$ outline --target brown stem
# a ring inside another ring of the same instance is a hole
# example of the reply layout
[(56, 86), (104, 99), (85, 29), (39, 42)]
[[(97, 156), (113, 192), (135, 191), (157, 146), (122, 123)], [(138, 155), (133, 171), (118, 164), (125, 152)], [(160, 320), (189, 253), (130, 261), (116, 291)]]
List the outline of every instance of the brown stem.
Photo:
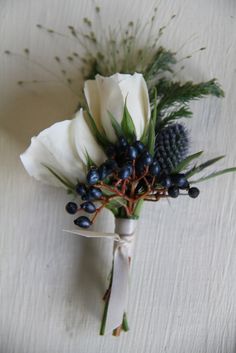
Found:
[(127, 179), (126, 178), (123, 182), (121, 190), (121, 191), (124, 196), (126, 189)]
[(145, 167), (145, 171), (143, 175), (140, 177), (134, 180), (137, 182), (144, 178), (147, 174), (148, 172), (148, 167)]
[[(103, 183), (100, 183), (100, 186), (99, 184), (96, 186), (100, 187), (99, 186), (106, 189), (111, 192), (115, 193), (117, 196), (121, 196), (122, 197), (128, 201), (132, 201), (133, 200), (122, 192), (120, 191), (116, 188), (114, 188), (114, 189)], [(114, 196), (115, 195), (111, 196), (114, 197)]]
[(122, 323), (120, 326), (113, 330), (113, 336), (117, 336), (116, 337), (120, 336), (120, 335), (122, 328)]

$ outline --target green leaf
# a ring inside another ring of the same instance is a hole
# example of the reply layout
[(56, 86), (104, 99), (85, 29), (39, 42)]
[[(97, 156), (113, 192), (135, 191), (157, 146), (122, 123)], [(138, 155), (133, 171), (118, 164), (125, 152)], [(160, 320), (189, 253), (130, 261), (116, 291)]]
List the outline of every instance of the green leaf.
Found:
[(134, 123), (130, 114), (127, 108), (126, 99), (125, 102), (123, 116), (121, 124), (121, 127), (127, 140), (131, 143), (133, 142), (136, 136), (136, 131)]
[(73, 191), (75, 190), (75, 185), (69, 181), (66, 177), (60, 175), (54, 170), (50, 167), (44, 164), (41, 164), (46, 168), (47, 168), (50, 173), (55, 177), (65, 186), (70, 190)]
[(117, 209), (118, 213), (117, 211), (117, 217), (120, 218), (127, 218), (127, 214), (125, 208), (123, 207), (119, 207), (121, 208)]
[(127, 201), (122, 197), (119, 196), (115, 197), (111, 200), (110, 201), (108, 205), (111, 208), (119, 208), (123, 206), (126, 206), (127, 205)]
[(74, 190), (68, 189), (67, 190), (67, 194), (69, 195), (73, 195), (71, 194), (76, 195), (76, 192)]
[(142, 135), (140, 139), (141, 142), (145, 145), (147, 145), (148, 137), (148, 132), (149, 124), (146, 124)]
[(149, 132), (150, 124), (150, 119), (149, 122), (145, 125), (143, 133), (140, 139), (141, 142), (145, 145), (149, 144), (148, 143)]
[(151, 155), (154, 156), (155, 144), (155, 128), (154, 121), (152, 120), (150, 120), (149, 127), (148, 135), (147, 148)]
[[(153, 138), (154, 137), (153, 153), (154, 153), (155, 141), (155, 132), (157, 117), (157, 95), (156, 88), (154, 88), (154, 106), (151, 117), (149, 123), (146, 123), (141, 139), (140, 139), (143, 144), (148, 146), (150, 134), (151, 136), (152, 142), (150, 142), (150, 146), (149, 147), (152, 151)], [(154, 136), (153, 137), (153, 132), (154, 132)], [(149, 131), (152, 130), (151, 132)]]
[(229, 168), (222, 170), (221, 170), (217, 172), (212, 173), (208, 175), (197, 180), (191, 181), (190, 184), (200, 183), (201, 182), (206, 181), (212, 178), (228, 173), (236, 172), (236, 167), (231, 167), (233, 168)]
[(196, 153), (188, 156), (177, 165), (177, 166), (173, 171), (173, 173), (178, 173), (185, 169), (194, 159), (198, 158), (202, 155), (203, 151), (200, 151)]
[(89, 112), (90, 111), (86, 111), (86, 118), (88, 122), (90, 128), (95, 138), (100, 145), (104, 148), (105, 148), (109, 145), (109, 141), (105, 135), (105, 132), (104, 134), (99, 131), (94, 120), (92, 116)]
[(157, 91), (155, 86), (154, 88), (154, 106), (152, 114), (152, 118), (154, 125), (154, 127), (156, 127), (157, 115)]
[(96, 167), (97, 165), (96, 164), (92, 159), (86, 149), (86, 154), (87, 164), (87, 168), (90, 169), (92, 167)]
[(124, 133), (120, 125), (115, 118), (112, 113), (108, 111), (108, 113), (110, 117), (112, 126), (114, 130), (116, 135), (118, 138), (124, 136)]
[(160, 129), (164, 127), (166, 125), (178, 119), (184, 118), (188, 118), (192, 117), (192, 113), (193, 114), (187, 107), (184, 106), (182, 107), (176, 111), (174, 111), (172, 112), (163, 119), (159, 121), (157, 128)]
[(139, 200), (138, 200), (135, 206), (133, 215), (137, 218), (139, 218), (140, 214), (144, 201), (145, 200), (141, 199)]
[(102, 190), (102, 193), (106, 196), (111, 196), (115, 195), (115, 189), (114, 191), (114, 192), (113, 192), (109, 190), (107, 190), (107, 188), (101, 185), (101, 186), (98, 187)]
[(108, 205), (105, 206), (105, 208), (106, 208), (112, 212), (115, 217), (117, 217), (119, 214), (119, 209), (113, 207), (108, 204)]
[(220, 160), (226, 156), (220, 156), (215, 158), (214, 158), (207, 161), (199, 165), (200, 166), (195, 166), (186, 173), (186, 177), (189, 178), (190, 178), (194, 175), (200, 172), (206, 168), (212, 165)]

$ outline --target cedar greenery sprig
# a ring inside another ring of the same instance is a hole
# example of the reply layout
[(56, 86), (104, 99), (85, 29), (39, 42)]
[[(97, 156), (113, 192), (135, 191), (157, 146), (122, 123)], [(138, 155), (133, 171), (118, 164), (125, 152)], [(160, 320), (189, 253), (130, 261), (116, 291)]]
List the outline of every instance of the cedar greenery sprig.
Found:
[(150, 63), (145, 70), (144, 76), (150, 88), (151, 87), (155, 84), (153, 84), (153, 80), (155, 80), (160, 73), (163, 73), (168, 72), (173, 73), (174, 71), (173, 65), (177, 64), (176, 53), (169, 51), (162, 47), (159, 47)]
[(189, 81), (185, 83), (181, 84), (180, 82), (174, 82), (162, 79), (155, 85), (160, 101), (158, 105), (158, 110), (165, 109), (173, 105), (180, 104), (186, 104), (193, 100), (199, 99), (211, 95), (217, 97), (224, 97), (224, 93), (217, 82), (215, 78), (208, 81), (195, 84), (193, 82)]
[[(183, 84), (179, 82), (173, 82), (169, 80), (164, 79), (160, 79), (155, 86), (157, 93), (157, 113), (159, 117), (158, 121), (157, 128), (161, 128), (177, 119), (184, 118), (188, 118), (192, 116), (192, 113), (188, 105), (191, 101), (195, 100), (211, 95), (217, 97), (224, 97), (224, 93), (223, 91), (217, 82), (215, 78), (208, 81), (196, 84), (189, 81)], [(150, 99), (153, 104), (155, 99), (154, 95), (151, 90), (150, 95)]]

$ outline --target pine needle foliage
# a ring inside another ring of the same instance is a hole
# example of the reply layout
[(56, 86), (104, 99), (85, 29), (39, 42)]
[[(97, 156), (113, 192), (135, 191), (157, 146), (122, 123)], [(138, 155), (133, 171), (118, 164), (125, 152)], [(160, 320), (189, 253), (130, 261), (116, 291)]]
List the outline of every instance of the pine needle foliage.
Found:
[[(179, 82), (175, 82), (165, 79), (161, 79), (156, 83), (155, 88), (157, 92), (157, 113), (159, 117), (158, 122), (157, 128), (163, 128), (167, 124), (174, 121), (176, 119), (184, 118), (188, 118), (192, 116), (192, 113), (189, 107), (189, 103), (194, 100), (200, 99), (209, 96), (224, 97), (224, 93), (215, 78), (205, 82), (197, 83), (197, 84), (190, 81), (183, 83)], [(152, 104), (155, 96), (150, 91), (150, 97)]]

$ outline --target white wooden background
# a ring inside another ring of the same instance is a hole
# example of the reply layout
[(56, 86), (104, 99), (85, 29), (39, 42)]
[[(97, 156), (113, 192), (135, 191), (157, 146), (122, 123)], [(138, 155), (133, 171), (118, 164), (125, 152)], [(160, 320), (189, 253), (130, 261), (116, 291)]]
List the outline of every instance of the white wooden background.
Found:
[[(133, 267), (129, 308), (130, 332), (118, 338), (110, 336), (100, 337), (98, 333), (102, 307), (101, 297), (106, 287), (106, 277), (110, 269), (111, 245), (103, 240), (87, 240), (64, 234), (61, 230), (72, 225), (72, 220), (63, 210), (68, 198), (63, 191), (41, 185), (26, 174), (19, 160), (19, 154), (27, 147), (31, 136), (51, 124), (72, 114), (76, 105), (76, 98), (64, 88), (55, 84), (34, 85), (23, 89), (15, 85), (18, 80), (35, 78), (50, 79), (49, 75), (20, 60), (8, 57), (2, 54), (5, 49), (21, 52), (26, 46), (45, 65), (51, 68), (56, 64), (52, 59), (55, 54), (69, 53), (74, 47), (67, 39), (55, 40), (35, 29), (35, 24), (41, 23), (58, 30), (65, 31), (68, 24), (77, 27), (84, 16), (93, 16), (91, 0), (0, 0), (0, 111), (1, 119), (0, 142), (0, 211), (1, 227), (0, 250), (0, 353), (99, 353), (125, 352), (154, 353), (236, 353), (236, 195), (236, 176), (230, 175), (201, 185), (201, 197), (195, 200), (184, 197), (170, 203), (147, 204), (142, 215), (138, 232)], [(180, 53), (180, 57), (190, 53), (203, 46), (207, 46), (207, 51), (195, 54), (186, 64), (184, 78), (198, 80), (218, 77), (226, 92), (225, 100), (208, 99), (193, 105), (196, 117), (187, 124), (192, 130), (192, 151), (204, 149), (208, 158), (221, 154), (227, 154), (227, 158), (219, 166), (236, 165), (236, 91), (235, 87), (236, 69), (236, 0), (160, 0), (160, 25), (164, 24), (174, 12), (178, 15), (161, 40), (164, 45), (174, 50), (186, 43)], [(105, 24), (129, 21), (139, 17), (145, 21), (151, 13), (155, 1), (100, 0)], [(112, 217), (107, 212), (100, 219), (96, 228), (113, 230)]]

